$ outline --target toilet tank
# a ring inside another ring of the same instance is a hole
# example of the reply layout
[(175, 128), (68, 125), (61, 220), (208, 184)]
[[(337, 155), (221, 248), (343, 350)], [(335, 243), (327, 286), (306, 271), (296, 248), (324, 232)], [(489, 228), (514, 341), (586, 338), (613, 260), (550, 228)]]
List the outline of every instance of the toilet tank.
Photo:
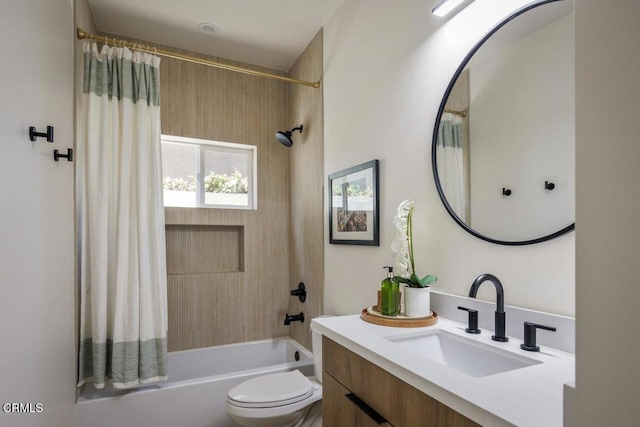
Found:
[[(322, 334), (318, 331), (314, 329), (314, 325), (312, 323), (311, 327), (312, 341), (312, 348), (314, 363), (314, 375), (318, 382), (322, 383)], [(323, 315), (316, 318), (329, 317), (334, 317), (330, 315)]]

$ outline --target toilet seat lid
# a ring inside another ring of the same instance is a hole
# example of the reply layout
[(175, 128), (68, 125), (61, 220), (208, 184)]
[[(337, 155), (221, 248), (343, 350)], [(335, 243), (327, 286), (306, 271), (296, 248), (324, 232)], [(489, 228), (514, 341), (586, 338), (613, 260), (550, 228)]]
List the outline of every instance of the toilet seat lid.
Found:
[(231, 404), (236, 406), (249, 408), (254, 407), (268, 407), (281, 406), (294, 403), (306, 399), (312, 395), (314, 389), (312, 383), (298, 370), (293, 371), (271, 374), (261, 376), (250, 379), (238, 385), (231, 388), (228, 393), (228, 398)]

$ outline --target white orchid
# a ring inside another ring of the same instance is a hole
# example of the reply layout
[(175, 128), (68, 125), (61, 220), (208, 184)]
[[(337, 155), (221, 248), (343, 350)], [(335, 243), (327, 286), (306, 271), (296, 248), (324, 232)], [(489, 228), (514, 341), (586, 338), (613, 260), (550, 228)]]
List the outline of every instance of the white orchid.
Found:
[(420, 279), (415, 272), (415, 266), (412, 231), (413, 231), (412, 222), (413, 211), (414, 207), (412, 198), (408, 198), (400, 203), (393, 220), (396, 230), (396, 235), (392, 243), (391, 247), (396, 265), (396, 274), (395, 279), (412, 287), (426, 287), (435, 282), (438, 278), (430, 274)]
[(396, 265), (396, 272), (398, 276), (409, 277), (410, 259), (410, 250), (408, 234), (408, 223), (409, 215), (411, 212), (413, 201), (409, 199), (405, 199), (399, 206), (393, 220), (396, 229), (396, 233), (391, 245), (391, 247)]

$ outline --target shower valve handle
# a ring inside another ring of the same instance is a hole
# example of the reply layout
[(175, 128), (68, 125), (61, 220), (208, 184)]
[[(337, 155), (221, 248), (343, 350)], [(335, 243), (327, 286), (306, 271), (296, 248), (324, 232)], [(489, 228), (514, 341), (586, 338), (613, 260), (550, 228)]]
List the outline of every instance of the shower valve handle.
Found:
[(300, 282), (297, 289), (294, 289), (290, 291), (291, 296), (296, 296), (298, 297), (300, 302), (304, 303), (306, 300), (306, 290), (305, 286), (303, 282)]

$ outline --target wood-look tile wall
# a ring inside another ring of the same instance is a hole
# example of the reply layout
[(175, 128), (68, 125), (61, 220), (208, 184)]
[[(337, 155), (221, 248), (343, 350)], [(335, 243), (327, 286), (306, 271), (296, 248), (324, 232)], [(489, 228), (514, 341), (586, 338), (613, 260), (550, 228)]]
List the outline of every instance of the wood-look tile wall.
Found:
[[(290, 222), (290, 260), (289, 265), (290, 289), (296, 288), (299, 282), (305, 283), (307, 290), (307, 298), (305, 303), (300, 303), (296, 297), (289, 300), (289, 313), (305, 312), (305, 323), (294, 323), (290, 328), (290, 335), (311, 350), (310, 322), (312, 318), (322, 314), (324, 285), (323, 226), (323, 186), (324, 182), (323, 161), (323, 103), (322, 88), (316, 90), (301, 86), (291, 86), (290, 91), (290, 115), (292, 119), (292, 125), (304, 124), (304, 130), (302, 134), (295, 133), (294, 145), (291, 149)], [(318, 81), (322, 79), (323, 65), (322, 29), (307, 47), (289, 72), (290, 77), (310, 81)]]
[(168, 275), (179, 274), (190, 274), (240, 272), (244, 272), (244, 227), (232, 225), (166, 225), (167, 260), (167, 271)]
[[(290, 335), (311, 349), (310, 320), (321, 313), (323, 294), (323, 223), (322, 208), (323, 162), (323, 115), (322, 90), (227, 71), (167, 58), (161, 58), (161, 116), (163, 134), (254, 145), (258, 146), (258, 210), (246, 210), (190, 208), (165, 208), (167, 239), (169, 351), (197, 348)], [(289, 72), (291, 77), (312, 81), (320, 81), (322, 74), (322, 32), (319, 32)], [(275, 141), (275, 131), (289, 129), (304, 123), (304, 134), (295, 134), (293, 148), (288, 149)], [(278, 71), (155, 44), (160, 47), (229, 64), (278, 74)], [(302, 304), (288, 293), (302, 280), (308, 287), (307, 303)], [(283, 326), (285, 314), (305, 312), (306, 322)], [(152, 41), (132, 40), (153, 45)]]
[[(230, 72), (181, 61), (163, 58), (161, 62), (161, 109), (163, 134), (255, 145), (258, 149), (258, 210), (166, 208), (168, 267), (169, 351), (211, 346), (288, 335), (288, 328), (282, 323), (288, 308), (289, 260), (289, 151), (275, 140), (275, 132), (289, 127), (289, 86), (282, 82)], [(211, 59), (253, 69), (264, 69), (217, 58)]]

